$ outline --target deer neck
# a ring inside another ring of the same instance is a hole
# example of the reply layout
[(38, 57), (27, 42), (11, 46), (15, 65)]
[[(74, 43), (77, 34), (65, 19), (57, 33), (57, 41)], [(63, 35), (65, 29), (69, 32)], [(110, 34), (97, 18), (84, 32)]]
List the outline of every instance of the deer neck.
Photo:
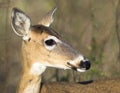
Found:
[(41, 76), (35, 76), (25, 73), (23, 73), (22, 77), (20, 79), (19, 87), (17, 91), (17, 93), (39, 93), (40, 86), (41, 80)]
[(44, 68), (38, 64), (37, 63), (33, 63), (33, 62), (30, 58), (30, 56), (25, 46), (24, 45), (23, 43), (22, 54), (23, 58), (22, 63), (22, 73), (20, 79), (19, 85), (18, 88), (17, 93), (39, 93), (40, 89), (41, 81), (41, 76), (42, 72), (45, 72), (43, 71), (47, 68), (46, 67)]

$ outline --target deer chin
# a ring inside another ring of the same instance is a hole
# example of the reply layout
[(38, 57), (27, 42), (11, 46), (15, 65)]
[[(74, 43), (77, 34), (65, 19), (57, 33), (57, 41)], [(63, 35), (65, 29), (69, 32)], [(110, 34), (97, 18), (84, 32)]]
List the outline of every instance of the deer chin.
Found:
[(86, 68), (80, 68), (75, 66), (69, 62), (67, 62), (68, 65), (70, 69), (72, 69), (79, 72), (85, 72), (86, 70)]
[(80, 72), (85, 72), (86, 70), (84, 68), (82, 69), (77, 68), (77, 71)]

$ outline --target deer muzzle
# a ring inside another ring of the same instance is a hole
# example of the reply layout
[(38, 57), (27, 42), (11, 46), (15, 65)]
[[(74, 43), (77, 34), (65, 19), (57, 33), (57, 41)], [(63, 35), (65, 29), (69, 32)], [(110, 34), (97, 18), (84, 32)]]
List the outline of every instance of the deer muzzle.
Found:
[(80, 61), (75, 62), (77, 61), (73, 61), (67, 62), (67, 63), (71, 69), (76, 70), (74, 71), (85, 72), (87, 70), (89, 70), (91, 66), (91, 62), (87, 59), (84, 59)]

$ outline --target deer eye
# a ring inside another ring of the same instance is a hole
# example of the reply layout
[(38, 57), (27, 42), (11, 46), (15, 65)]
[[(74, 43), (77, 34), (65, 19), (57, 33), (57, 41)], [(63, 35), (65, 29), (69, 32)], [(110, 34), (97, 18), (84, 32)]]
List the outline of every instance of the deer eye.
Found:
[(52, 39), (48, 39), (50, 40), (46, 40), (45, 43), (47, 46), (52, 46), (56, 44), (56, 42)]
[(56, 47), (58, 43), (61, 43), (61, 41), (57, 38), (54, 36), (49, 36), (44, 40), (44, 44), (45, 48), (51, 51), (52, 50)]

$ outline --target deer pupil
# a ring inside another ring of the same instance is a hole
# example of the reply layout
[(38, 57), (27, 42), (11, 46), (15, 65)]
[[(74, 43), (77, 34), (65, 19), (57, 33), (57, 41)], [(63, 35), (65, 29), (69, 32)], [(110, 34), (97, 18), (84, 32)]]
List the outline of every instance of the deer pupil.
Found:
[(51, 46), (57, 43), (52, 39), (48, 39), (50, 40), (46, 40), (45, 43), (46, 45)]

